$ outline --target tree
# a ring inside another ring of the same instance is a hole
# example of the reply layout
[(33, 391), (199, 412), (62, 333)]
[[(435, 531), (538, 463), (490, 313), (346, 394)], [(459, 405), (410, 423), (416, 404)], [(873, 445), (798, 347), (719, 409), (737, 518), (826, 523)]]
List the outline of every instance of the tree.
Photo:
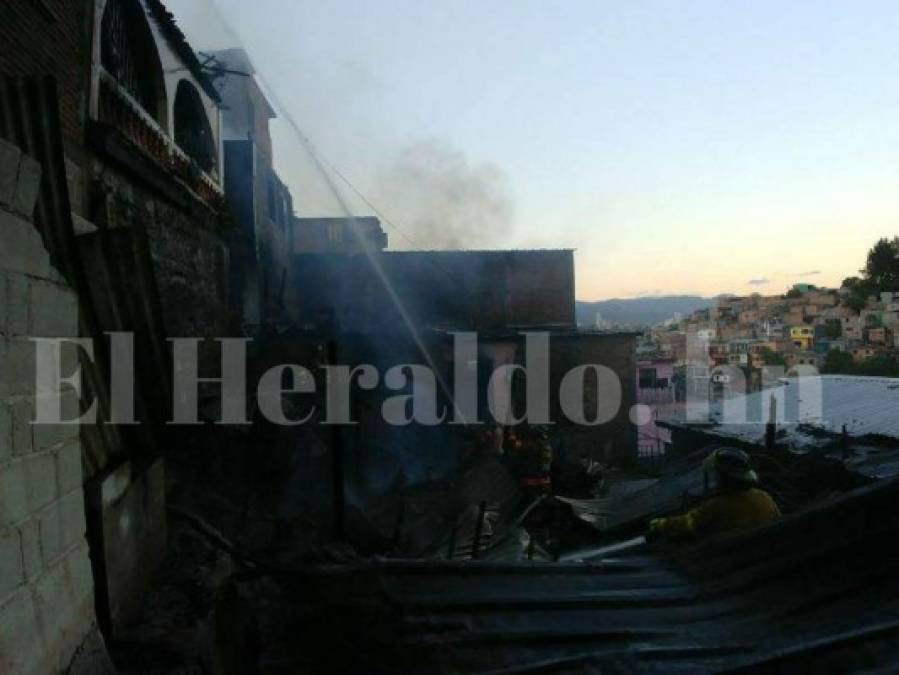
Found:
[(830, 350), (827, 355), (824, 364), (821, 369), (822, 374), (844, 374), (887, 377), (899, 377), (899, 362), (895, 357), (883, 355), (875, 356), (856, 363), (848, 352), (837, 350)]
[(852, 374), (855, 370), (855, 363), (851, 354), (845, 351), (833, 349), (828, 352), (821, 370), (825, 374)]
[(899, 291), (899, 237), (895, 237), (891, 240), (882, 237), (868, 252), (865, 268), (863, 272), (866, 279), (871, 284), (873, 292), (890, 291)]
[(855, 372), (860, 375), (888, 377), (899, 377), (899, 362), (895, 357), (885, 356), (874, 356), (859, 363), (856, 367)]
[(877, 292), (872, 282), (866, 278), (861, 278), (857, 276), (852, 276), (843, 280), (842, 287), (849, 291), (845, 304), (854, 310), (858, 312), (865, 308), (868, 296)]
[(842, 326), (840, 320), (828, 320), (825, 324), (825, 334), (828, 339), (836, 339), (842, 337)]
[(765, 365), (774, 366), (786, 366), (786, 362), (783, 356), (764, 346), (760, 351)]
[(788, 299), (794, 299), (801, 298), (803, 294), (799, 289), (793, 288), (786, 292), (784, 297)]

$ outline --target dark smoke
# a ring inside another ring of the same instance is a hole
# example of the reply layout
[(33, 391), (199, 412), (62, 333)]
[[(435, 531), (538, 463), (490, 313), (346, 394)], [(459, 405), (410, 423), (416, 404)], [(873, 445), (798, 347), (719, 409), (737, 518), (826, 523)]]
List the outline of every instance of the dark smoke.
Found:
[(391, 248), (460, 249), (509, 247), (514, 223), (514, 208), (505, 175), (500, 168), (492, 164), (471, 164), (464, 153), (439, 140), (424, 140), (402, 148), (377, 178), (375, 188), (378, 201), (389, 218), (414, 241), (408, 241), (395, 233), (391, 234)]

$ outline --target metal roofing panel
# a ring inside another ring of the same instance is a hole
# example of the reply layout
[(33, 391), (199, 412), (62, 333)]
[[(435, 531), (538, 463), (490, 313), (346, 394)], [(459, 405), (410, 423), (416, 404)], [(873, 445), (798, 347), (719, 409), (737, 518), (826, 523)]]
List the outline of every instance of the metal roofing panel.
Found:
[[(765, 527), (675, 551), (646, 551), (594, 564), (519, 564), (382, 561), (352, 568), (328, 568), (312, 574), (298, 602), (307, 602), (314, 587), (314, 617), (326, 637), (309, 636), (302, 649), (328, 649), (321, 657), (340, 660), (347, 672), (422, 672), (509, 673), (542, 672), (753, 672), (853, 672), (898, 661), (899, 649), (899, 560), (891, 545), (899, 531), (899, 512), (893, 507), (899, 494), (899, 481), (879, 483)], [(281, 587), (273, 590), (283, 602), (286, 590)], [(332, 646), (344, 643), (349, 647), (335, 653)]]
[[(850, 437), (881, 436), (899, 439), (899, 378), (873, 377), (842, 375), (820, 375), (785, 379), (782, 385), (720, 402), (711, 409), (710, 420), (713, 425), (703, 430), (709, 433), (753, 443), (763, 442), (769, 402), (773, 396), (777, 402), (777, 428), (786, 430), (788, 437), (796, 447), (810, 446), (818, 443), (814, 432), (840, 433), (844, 424)], [(694, 418), (686, 420), (687, 425), (701, 422)]]

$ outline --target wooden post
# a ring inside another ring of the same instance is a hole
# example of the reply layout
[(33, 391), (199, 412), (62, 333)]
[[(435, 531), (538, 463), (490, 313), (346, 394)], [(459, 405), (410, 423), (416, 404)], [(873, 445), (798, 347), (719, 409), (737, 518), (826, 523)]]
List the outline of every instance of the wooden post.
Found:
[[(331, 438), (332, 468), (332, 503), (334, 530), (334, 539), (342, 542), (345, 538), (345, 501), (343, 435), (341, 425), (332, 425)], [(337, 358), (337, 342), (331, 339), (328, 343), (328, 363), (332, 365), (336, 364)]]
[(768, 422), (767, 421), (765, 432), (765, 447), (767, 451), (771, 452), (775, 449), (776, 435), (777, 402), (775, 396), (771, 395), (770, 400)]
[(479, 507), (478, 515), (476, 520), (471, 556), (472, 559), (478, 559), (480, 552), (480, 542), (486, 510), (487, 501), (481, 501)]

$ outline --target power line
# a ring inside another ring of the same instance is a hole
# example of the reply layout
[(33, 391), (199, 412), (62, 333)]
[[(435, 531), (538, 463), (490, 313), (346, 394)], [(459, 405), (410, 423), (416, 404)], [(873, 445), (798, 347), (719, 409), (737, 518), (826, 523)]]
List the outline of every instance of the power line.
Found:
[[(234, 42), (242, 47), (260, 83), (274, 105), (298, 138), (325, 181), (345, 216), (354, 218), (352, 212), (330, 174), (334, 174), (381, 220), (398, 233), (413, 247), (423, 248), (369, 199), (359, 188), (322, 153), (302, 130), (289, 110), (283, 105), (274, 88), (261, 71), (256, 68), (243, 42), (224, 15), (216, 0), (210, 0), (224, 28)], [(466, 290), (473, 296), (473, 291), (465, 287), (454, 275), (435, 260), (428, 258), (427, 262), (447, 277), (455, 286), (457, 290)], [(365, 244), (364, 240), (359, 242)]]
[[(329, 168), (369, 205), (371, 204), (351, 182), (317, 151), (312, 142), (300, 128), (288, 109), (282, 105), (274, 89), (267, 81), (261, 72), (253, 68), (260, 82), (274, 105), (300, 140), (346, 217), (355, 222), (355, 217), (328, 170)], [(380, 281), (421, 354), (447, 398), (452, 404), (457, 414), (461, 415), (452, 393), (421, 338), (404, 304), (384, 271), (380, 261), (371, 249), (370, 244), (364, 240), (356, 227), (352, 227), (351, 231), (358, 239), (362, 250)], [(243, 46), (242, 41), (226, 19), (216, 0), (209, 0), (223, 26), (236, 44)], [(252, 68), (252, 60), (244, 48), (244, 50)]]

